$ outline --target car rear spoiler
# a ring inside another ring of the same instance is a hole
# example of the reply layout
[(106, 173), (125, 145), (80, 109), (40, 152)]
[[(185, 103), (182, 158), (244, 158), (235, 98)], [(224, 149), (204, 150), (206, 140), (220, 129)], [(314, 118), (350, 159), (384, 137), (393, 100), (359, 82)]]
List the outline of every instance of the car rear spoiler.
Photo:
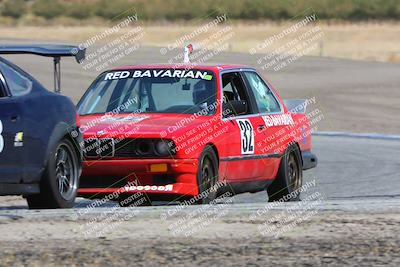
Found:
[(0, 54), (31, 54), (48, 57), (53, 57), (54, 67), (54, 91), (59, 93), (61, 90), (61, 82), (60, 57), (75, 57), (76, 61), (80, 63), (85, 59), (85, 55), (86, 49), (81, 49), (77, 46), (67, 45), (57, 45), (49, 44), (43, 45), (37, 44), (39, 45), (0, 45)]
[(305, 114), (308, 101), (305, 99), (291, 99), (287, 100), (283, 100), (284, 103), (288, 110), (289, 111), (293, 113), (300, 113)]

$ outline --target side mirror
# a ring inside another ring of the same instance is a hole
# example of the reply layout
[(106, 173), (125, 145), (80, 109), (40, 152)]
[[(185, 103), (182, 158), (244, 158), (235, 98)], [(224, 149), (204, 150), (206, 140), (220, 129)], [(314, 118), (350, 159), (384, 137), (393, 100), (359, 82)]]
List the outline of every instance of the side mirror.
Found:
[(242, 100), (234, 100), (223, 103), (223, 115), (224, 117), (232, 115), (242, 115), (247, 113), (247, 105), (246, 101)]

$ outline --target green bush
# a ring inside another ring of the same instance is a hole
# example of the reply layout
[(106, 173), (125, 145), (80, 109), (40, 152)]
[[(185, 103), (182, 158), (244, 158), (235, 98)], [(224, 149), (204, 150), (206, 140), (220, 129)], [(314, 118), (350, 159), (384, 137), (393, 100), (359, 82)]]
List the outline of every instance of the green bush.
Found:
[(16, 23), (16, 19), (13, 18), (8, 16), (0, 16), (0, 25), (3, 26), (15, 26)]
[(13, 0), (15, 1), (8, 0), (2, 5), (1, 9), (1, 13), (4, 17), (5, 16), (16, 18), (19, 18), (25, 14), (27, 10), (27, 5), (25, 1), (23, 0)]
[(94, 15), (93, 9), (93, 5), (89, 3), (81, 2), (70, 2), (72, 3), (68, 3), (65, 7), (66, 8), (64, 16), (67, 16), (78, 19), (83, 19), (88, 18)]
[(44, 18), (39, 16), (36, 16), (32, 14), (27, 14), (23, 16), (18, 20), (18, 24), (22, 25), (37, 26), (44, 26), (48, 25), (48, 21)]
[(106, 0), (100, 0), (93, 6), (94, 12), (94, 14), (100, 17), (111, 20), (117, 20), (130, 14), (134, 13), (133, 8), (135, 7), (134, 3), (124, 0), (112, 0), (114, 1)]
[(400, 19), (400, 0), (203, 0), (199, 1), (187, 0), (92, 0), (88, 1), (82, 0), (6, 0), (0, 5), (2, 16), (17, 19), (28, 14), (48, 19), (52, 19), (62, 16), (81, 20), (85, 19), (100, 18), (110, 21), (119, 20), (131, 14), (137, 12), (139, 19), (146, 20), (172, 21), (179, 20), (190, 20), (199, 21), (214, 17), (219, 14), (227, 14), (229, 19), (254, 20), (260, 20), (264, 19), (277, 20), (296, 19), (307, 14), (316, 13), (319, 19), (367, 20), (372, 19)]
[(63, 2), (58, 0), (37, 0), (33, 3), (32, 7), (32, 11), (35, 15), (43, 17), (47, 19), (51, 19), (59, 16), (64, 14), (64, 6), (65, 6)]

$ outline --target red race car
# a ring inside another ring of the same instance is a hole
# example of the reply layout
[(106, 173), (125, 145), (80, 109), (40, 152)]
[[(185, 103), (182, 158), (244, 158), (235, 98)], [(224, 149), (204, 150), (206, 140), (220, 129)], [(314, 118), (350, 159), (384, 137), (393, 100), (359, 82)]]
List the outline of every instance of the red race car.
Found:
[(118, 193), (120, 201), (135, 193), (141, 193), (151, 200), (181, 201), (190, 199), (194, 203), (209, 203), (224, 192), (240, 193), (267, 190), (270, 201), (299, 199), (303, 170), (315, 167), (318, 159), (311, 152), (310, 125), (302, 102), (290, 102), (286, 105), (274, 89), (253, 68), (240, 65), (192, 65), (188, 63), (180, 65), (143, 65), (120, 67), (102, 73), (92, 84), (79, 102), (78, 107), (85, 145), (83, 171), (78, 192), (80, 196), (91, 198)]

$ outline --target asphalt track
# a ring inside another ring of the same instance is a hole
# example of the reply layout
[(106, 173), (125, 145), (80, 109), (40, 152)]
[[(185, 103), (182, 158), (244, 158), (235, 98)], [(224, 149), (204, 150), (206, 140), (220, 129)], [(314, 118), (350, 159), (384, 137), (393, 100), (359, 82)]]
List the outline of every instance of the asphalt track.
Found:
[[(398, 65), (311, 57), (304, 57), (280, 72), (268, 75), (284, 97), (297, 97), (302, 98), (317, 97), (317, 105), (311, 108), (318, 108), (324, 113), (325, 118), (318, 126), (318, 131), (341, 130), (356, 132), (360, 130), (367, 132), (388, 132), (398, 133), (398, 127), (392, 126), (379, 131), (379, 125), (386, 124), (396, 124), (399, 120), (390, 123), (393, 116), (394, 104), (398, 99), (395, 95), (400, 91), (395, 89), (400, 82), (398, 73), (400, 69)], [(317, 191), (324, 195), (326, 199), (347, 199), (377, 197), (400, 197), (400, 177), (399, 173), (400, 161), (398, 154), (400, 147), (400, 141), (396, 136), (389, 138), (382, 136), (346, 136), (342, 134), (333, 133), (324, 135), (313, 135), (314, 151), (320, 160), (316, 169), (305, 172), (304, 182), (315, 180)], [(70, 97), (76, 102), (97, 74), (94, 70), (86, 71), (76, 64), (73, 59), (64, 59), (61, 64), (63, 93)], [(46, 86), (52, 89), (52, 59), (26, 55), (5, 56), (28, 71)], [(160, 54), (158, 48), (143, 47), (139, 51), (117, 63), (117, 65), (162, 62), (167, 61)], [(248, 64), (257, 67), (254, 63), (254, 59), (247, 54), (241, 53), (222, 53), (212, 60), (218, 62), (234, 62)], [(367, 95), (375, 91), (375, 87), (380, 89), (382, 93), (391, 92), (393, 97), (387, 95), (385, 99), (375, 99), (376, 103), (372, 103), (368, 100), (357, 106), (357, 102), (362, 102), (362, 94), (359, 100), (354, 94), (365, 88), (364, 96), (371, 98), (375, 95)], [(235, 197), (234, 202), (244, 203), (266, 202), (266, 193), (245, 194)], [(340, 107), (331, 108), (339, 99), (332, 99), (332, 95), (338, 95), (342, 100), (349, 99), (354, 102), (352, 109), (345, 108), (347, 102), (340, 103)], [(369, 103), (369, 111), (362, 115), (359, 111), (352, 113), (353, 108), (358, 108), (364, 111), (365, 103)], [(4, 43), (15, 43), (15, 40), (3, 40)], [(371, 78), (371, 73), (379, 74)], [(342, 114), (344, 109), (349, 114)]]
[[(325, 118), (318, 126), (318, 132), (313, 135), (313, 150), (319, 158), (318, 168), (304, 172), (304, 184), (316, 183), (302, 194), (302, 201), (268, 206), (266, 192), (240, 194), (228, 199), (227, 206), (220, 203), (216, 205), (188, 206), (165, 220), (164, 215), (180, 206), (161, 203), (151, 207), (113, 208), (116, 203), (108, 203), (104, 206), (86, 209), (93, 201), (78, 199), (75, 209), (61, 210), (28, 210), (25, 200), (20, 197), (0, 197), (0, 266), (111, 266), (153, 266), (366, 266), (399, 266), (400, 241), (398, 235), (400, 196), (400, 156), (400, 137), (392, 134), (399, 134), (400, 122), (397, 117), (400, 79), (400, 65), (309, 57), (304, 57), (282, 72), (267, 74), (285, 98), (306, 98), (317, 96), (317, 105), (310, 108), (320, 108)], [(71, 60), (62, 60), (62, 91), (76, 102), (96, 75), (95, 71), (84, 71)], [(30, 72), (48, 87), (52, 88), (52, 60), (29, 56), (13, 56), (8, 58)], [(155, 48), (145, 48), (132, 57), (124, 59), (119, 64), (165, 62)], [(224, 53), (214, 60), (218, 62), (233, 62), (254, 65), (254, 59), (249, 59), (249, 55)], [(268, 227), (277, 226), (271, 235), (263, 235), (261, 231), (267, 222)], [(188, 229), (188, 236), (174, 235), (174, 230)], [(268, 212), (252, 220), (251, 216), (270, 207)], [(292, 215), (292, 211), (302, 215), (291, 221), (285, 221)], [(317, 192), (321, 201), (306, 201)], [(197, 221), (214, 210), (218, 213)], [(308, 214), (304, 213), (310, 203), (314, 203)], [(186, 221), (187, 216), (194, 213), (198, 215)], [(86, 230), (96, 229), (87, 236)], [(276, 230), (283, 232), (278, 238)], [(363, 134), (349, 134), (354, 131)]]
[[(344, 137), (339, 134), (329, 135), (326, 132), (313, 136), (314, 145), (313, 150), (318, 156), (318, 164), (317, 168), (304, 172), (305, 175), (303, 184), (315, 180), (316, 184), (314, 190), (319, 192), (324, 196), (326, 200), (344, 200), (372, 198), (400, 198), (399, 170), (400, 164), (400, 159), (397, 154), (400, 148), (400, 140), (388, 140), (383, 137), (373, 139), (368, 137), (350, 136)], [(245, 194), (235, 200), (239, 202), (255, 201), (260, 202), (265, 200), (265, 196), (261, 193), (254, 194)], [(303, 195), (304, 198), (314, 191), (310, 191)]]
[[(313, 138), (314, 145), (313, 150), (318, 156), (318, 167), (304, 172), (304, 179), (303, 184), (316, 182), (314, 186), (302, 193), (302, 199), (306, 199), (311, 194), (319, 192), (326, 203), (335, 203), (345, 209), (356, 203), (362, 203), (367, 199), (380, 200), (384, 203), (389, 199), (400, 202), (400, 186), (399, 175), (400, 159), (397, 154), (400, 149), (400, 140), (387, 139), (383, 136), (377, 137), (342, 136), (323, 133), (316, 134)], [(250, 208), (265, 204), (268, 198), (266, 192), (246, 193), (238, 195), (232, 198), (232, 205), (240, 208), (243, 204)], [(12, 216), (14, 210), (20, 216), (26, 212), (29, 218), (26, 202), (22, 199), (11, 203), (0, 203), (0, 216)], [(78, 199), (76, 209), (86, 208), (90, 204), (90, 200)], [(66, 215), (65, 211), (58, 210), (51, 213), (53, 215)], [(164, 202), (155, 202), (161, 208), (167, 208)], [(364, 207), (368, 209), (367, 200)]]

